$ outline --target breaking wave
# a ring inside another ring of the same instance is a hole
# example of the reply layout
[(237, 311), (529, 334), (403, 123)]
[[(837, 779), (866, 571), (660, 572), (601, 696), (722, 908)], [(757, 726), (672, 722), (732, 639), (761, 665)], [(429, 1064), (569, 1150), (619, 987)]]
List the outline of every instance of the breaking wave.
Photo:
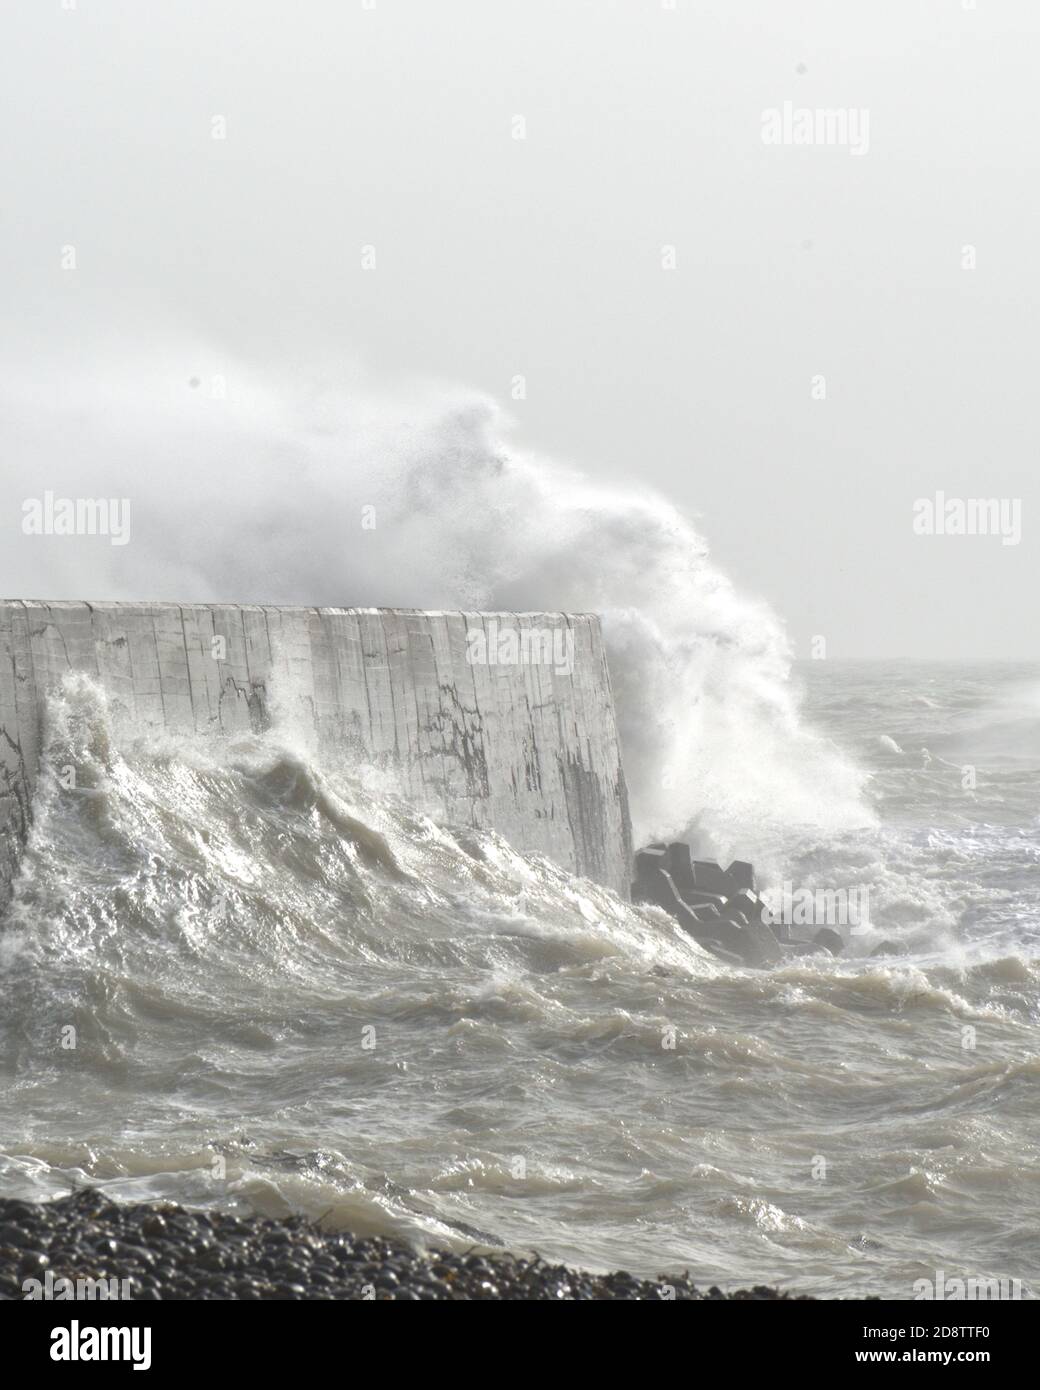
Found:
[[(60, 402), (44, 412), (16, 372), (3, 389), (23, 442), (20, 466), (63, 487), (69, 436), (75, 430), (75, 468), (68, 470), (68, 490), (128, 495), (132, 503), (132, 544), (91, 550), (89, 578), (78, 572), (66, 543), (47, 555), (57, 573), (35, 596), (598, 612), (603, 617), (636, 835), (641, 839), (687, 831), (712, 853), (768, 859), (791, 826), (839, 828), (869, 821), (860, 774), (833, 746), (804, 726), (784, 626), (766, 605), (742, 595), (712, 561), (703, 537), (673, 505), (641, 488), (604, 486), (561, 464), (507, 444), (511, 424), (491, 400), (469, 393), (418, 389), (406, 398), (386, 396), (346, 367), (333, 380), (268, 380), (234, 368), (225, 400), (189, 389), (177, 369), (161, 362), (130, 369), (123, 363), (71, 375)], [(98, 556), (110, 567), (99, 593)]]
[[(0, 395), (19, 438), (23, 487), (132, 498), (132, 542), (122, 548), (35, 540), (5, 557), (26, 596), (591, 611), (602, 613), (637, 837), (686, 832), (705, 852), (742, 857), (801, 885), (870, 884), (874, 933), (857, 940), (864, 955), (884, 935), (906, 951), (900, 958), (810, 957), (768, 973), (734, 969), (708, 956), (660, 910), (634, 907), (491, 834), (433, 821), (388, 790), (315, 756), (288, 723), (228, 744), (148, 735), (114, 724), (103, 689), (76, 674), (48, 699), (34, 824), (0, 939), (0, 1059), (10, 1083), (0, 1090), (0, 1182), (9, 1194), (42, 1197), (94, 1182), (115, 1196), (307, 1213), (329, 1224), (453, 1245), (504, 1244), (590, 1267), (689, 1268), (700, 1281), (782, 1282), (806, 1292), (907, 1295), (915, 1279), (941, 1269), (1029, 1279), (1040, 1196), (1035, 1130), (1040, 935), (1035, 671), (827, 669), (808, 682), (817, 718), (849, 754), (806, 721), (779, 619), (732, 587), (691, 522), (660, 497), (594, 483), (569, 468), (506, 445), (510, 424), (487, 399), (437, 389), (392, 399), (347, 370), (331, 384), (230, 372), (226, 400), (188, 387), (179, 354), (166, 362), (68, 372), (61, 400), (44, 400), (16, 367), (4, 375)], [(816, 1181), (821, 1156), (835, 1180)]]
[[(8, 1080), (0, 1092), (0, 1179), (7, 1194), (40, 1199), (90, 1182), (123, 1201), (158, 1198), (273, 1214), (302, 1211), (328, 1225), (465, 1249), (476, 1244), (531, 1250), (587, 1267), (628, 1267), (648, 1274), (687, 1267), (702, 1281), (779, 1281), (806, 1291), (905, 1293), (926, 1270), (963, 1268), (965, 1222), (986, 1234), (980, 1272), (1029, 1278), (1019, 1235), (1040, 1205), (1034, 1147), (1038, 958), (1006, 904), (977, 945), (938, 950), (934, 932), (902, 961), (816, 957), (764, 972), (734, 969), (708, 956), (660, 910), (635, 907), (537, 857), (522, 857), (497, 835), (436, 823), (350, 769), (315, 760), (283, 727), (228, 743), (133, 733), (112, 716), (104, 690), (75, 673), (48, 699), (35, 821), (0, 941), (0, 1062)], [(909, 881), (924, 882), (932, 852), (909, 841), (879, 904), (879, 929), (892, 933)], [(835, 1167), (835, 1182), (814, 1182), (816, 1155)], [(992, 890), (955, 883), (981, 910)], [(930, 1211), (926, 1230), (906, 1218), (921, 1203)]]

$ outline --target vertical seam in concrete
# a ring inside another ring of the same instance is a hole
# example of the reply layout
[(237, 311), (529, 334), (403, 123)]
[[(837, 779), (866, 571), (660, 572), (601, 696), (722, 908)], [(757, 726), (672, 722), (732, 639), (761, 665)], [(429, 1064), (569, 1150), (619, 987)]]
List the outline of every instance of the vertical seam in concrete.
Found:
[(35, 655), (33, 647), (31, 622), (27, 603), (23, 602), (22, 606), (25, 623), (26, 642), (32, 674), (33, 690), (33, 702), (35, 710), (35, 730), (37, 753), (37, 776), (39, 771), (40, 755), (43, 750), (43, 738), (46, 692), (41, 692), (39, 679), (35, 663)]
[(368, 678), (368, 666), (365, 660), (364, 643), (364, 631), (360, 616), (356, 617), (360, 662), (364, 684), (366, 704), (368, 719), (369, 742), (370, 746), (375, 746), (375, 736), (371, 695)]
[(400, 766), (401, 758), (398, 735), (396, 713), (396, 701), (394, 693), (393, 672), (384, 617), (380, 615), (378, 624), (383, 640), (387, 666), (388, 689), (390, 697), (394, 734), (394, 754), (395, 762)]
[(191, 676), (191, 667), (187, 644), (186, 626), (183, 606), (178, 605), (178, 611), (180, 615), (182, 634), (182, 644), (185, 656), (187, 685), (192, 716), (192, 728), (197, 731), (198, 727), (195, 705), (193, 684)]
[[(425, 798), (427, 786), (424, 763), (424, 759), (420, 736), (420, 728), (421, 718), (418, 699), (417, 682), (414, 676), (412, 656), (412, 635), (411, 630), (406, 619), (405, 628), (407, 644), (408, 668), (411, 678), (409, 682), (411, 687), (415, 712), (416, 748), (416, 763)], [(431, 656), (433, 656), (434, 673), (436, 674), (436, 666), (435, 657), (432, 651), (432, 638), (429, 638), (431, 645)]]
[(155, 621), (154, 611), (151, 617), (151, 623), (153, 635), (153, 643), (157, 669), (160, 700), (164, 727), (168, 726), (168, 720), (165, 702), (165, 697), (162, 664), (159, 648), (158, 637)]
[(243, 651), (243, 664), (245, 672), (245, 689), (240, 693), (246, 702), (246, 712), (249, 723), (250, 733), (254, 732), (253, 724), (252, 698), (254, 693), (252, 672), (250, 664), (249, 644), (243, 606), (234, 604), (234, 611), (239, 618)]
[[(268, 608), (265, 604), (262, 609), (264, 616), (265, 629), (268, 645), (268, 677), (265, 687), (266, 698), (265, 707), (265, 717), (269, 725), (272, 719), (271, 707), (275, 700), (275, 688), (277, 677), (275, 666), (275, 654), (270, 625)], [(292, 675), (288, 668), (289, 658), (281, 638), (285, 634), (280, 634), (280, 652), (286, 663), (283, 697), (287, 700), (292, 699), (293, 687)], [(250, 683), (253, 687), (252, 673), (250, 674)], [(267, 683), (271, 688), (267, 690)]]

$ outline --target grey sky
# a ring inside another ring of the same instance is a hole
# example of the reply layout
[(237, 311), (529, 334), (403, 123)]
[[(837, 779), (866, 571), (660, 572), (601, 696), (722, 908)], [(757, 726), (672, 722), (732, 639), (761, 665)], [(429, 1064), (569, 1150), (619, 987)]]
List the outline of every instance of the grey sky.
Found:
[[(419, 375), (479, 389), (502, 400), (518, 423), (514, 439), (606, 479), (646, 481), (695, 514), (717, 560), (743, 590), (767, 598), (786, 620), (801, 657), (820, 633), (833, 656), (1040, 656), (1038, 521), (1036, 142), (1040, 12), (1031, 0), (870, 0), (623, 0), (377, 0), (370, 10), (359, 0), (78, 0), (74, 11), (46, 1), (5, 7), (0, 27), (2, 361), (56, 361), (55, 374), (119, 350), (135, 360), (184, 337), (209, 343), (214, 357), (171, 367), (176, 388), (227, 359), (268, 367), (346, 353), (387, 383)], [(15, 542), (26, 485), (18, 431), (0, 426), (0, 589), (6, 597), (108, 597), (55, 593), (37, 550)], [(935, 494), (1022, 499), (1022, 543), (1005, 547), (997, 536), (914, 536), (913, 501)], [(762, 112), (784, 104), (869, 111), (869, 149), (766, 146)], [(61, 247), (76, 246), (77, 270), (62, 271)], [(361, 246), (375, 246), (377, 270), (362, 270)], [(526, 377), (527, 399), (509, 398), (514, 375)], [(963, 246), (977, 248), (977, 269), (962, 269)], [(811, 398), (814, 375), (826, 376), (826, 400)], [(663, 246), (675, 246), (676, 269), (662, 268)], [(226, 140), (212, 139), (213, 117), (226, 119)]]

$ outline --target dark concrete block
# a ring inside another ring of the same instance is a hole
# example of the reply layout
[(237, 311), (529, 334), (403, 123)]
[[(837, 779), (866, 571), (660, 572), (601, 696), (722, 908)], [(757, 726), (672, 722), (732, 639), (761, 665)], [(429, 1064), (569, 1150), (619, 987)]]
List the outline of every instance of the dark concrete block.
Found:
[(665, 909), (696, 940), (720, 958), (736, 964), (761, 968), (781, 963), (784, 957), (773, 930), (762, 919), (767, 910), (755, 891), (752, 867), (736, 860), (732, 876), (713, 861), (692, 861), (689, 846), (680, 841), (665, 846), (656, 844), (640, 850), (636, 856), (636, 876), (632, 891), (633, 901), (652, 903)]
[(844, 940), (839, 933), (828, 927), (822, 927), (814, 935), (812, 939), (814, 943), (827, 949), (833, 956), (843, 953), (845, 945)]
[(744, 916), (748, 921), (763, 922), (768, 914), (768, 908), (757, 895), (745, 889), (731, 895), (727, 900), (726, 906), (722, 911), (722, 915), (729, 916), (738, 912)]
[(691, 901), (691, 895), (697, 891), (691, 858), (690, 846), (684, 842), (673, 842), (668, 847), (668, 859), (667, 868), (680, 893), (686, 901)]
[(667, 867), (667, 861), (668, 851), (666, 846), (660, 845), (652, 845), (639, 850), (635, 857), (635, 862), (638, 876), (640, 869), (645, 866), (652, 871), (662, 867)]
[(683, 895), (685, 900), (692, 906), (697, 905), (714, 906), (720, 915), (725, 915), (724, 911), (727, 899), (721, 895), (701, 891), (695, 889)]
[(784, 958), (782, 949), (769, 927), (760, 922), (751, 922), (742, 929), (742, 939), (741, 946), (744, 958), (748, 965), (758, 968), (766, 968), (781, 964)]
[(784, 922), (779, 915), (775, 917), (766, 910), (764, 910), (762, 919), (771, 929), (779, 942), (786, 944), (792, 942), (791, 927), (789, 923)]
[(692, 866), (695, 885), (698, 890), (727, 897), (732, 890), (730, 883), (725, 873), (716, 861), (694, 861)]
[(631, 889), (632, 902), (656, 902), (659, 889), (656, 878), (660, 870), (667, 865), (667, 850), (665, 846), (654, 845), (640, 850), (635, 857), (635, 877)]
[(757, 890), (757, 886), (753, 865), (745, 861), (733, 861), (725, 871), (725, 875), (734, 892), (746, 890), (754, 894)]

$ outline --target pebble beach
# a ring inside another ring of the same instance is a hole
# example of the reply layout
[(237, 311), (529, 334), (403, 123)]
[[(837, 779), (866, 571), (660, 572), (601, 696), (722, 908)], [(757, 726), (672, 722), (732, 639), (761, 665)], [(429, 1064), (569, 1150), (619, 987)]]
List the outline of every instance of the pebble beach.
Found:
[(668, 1275), (654, 1282), (624, 1272), (594, 1273), (547, 1263), (531, 1251), (521, 1255), (482, 1251), (418, 1250), (399, 1242), (324, 1231), (301, 1218), (279, 1220), (187, 1209), (173, 1204), (117, 1205), (92, 1188), (44, 1204), (0, 1199), (0, 1299), (128, 1297), (137, 1300), (377, 1300), (406, 1301), (771, 1300), (797, 1297), (765, 1286), (726, 1292), (716, 1287), (697, 1288), (683, 1275)]

